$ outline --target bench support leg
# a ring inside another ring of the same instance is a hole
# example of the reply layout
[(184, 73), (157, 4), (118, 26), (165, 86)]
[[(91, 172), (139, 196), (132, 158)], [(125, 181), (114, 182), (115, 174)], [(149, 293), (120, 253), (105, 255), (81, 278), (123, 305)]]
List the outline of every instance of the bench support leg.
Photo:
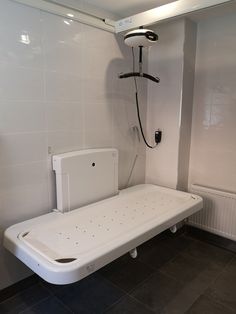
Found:
[(137, 248), (135, 248), (130, 251), (129, 252), (130, 256), (135, 259), (136, 258), (137, 258), (138, 253), (137, 252)]
[(176, 233), (177, 229), (177, 225), (175, 225), (171, 227), (170, 230), (172, 233)]

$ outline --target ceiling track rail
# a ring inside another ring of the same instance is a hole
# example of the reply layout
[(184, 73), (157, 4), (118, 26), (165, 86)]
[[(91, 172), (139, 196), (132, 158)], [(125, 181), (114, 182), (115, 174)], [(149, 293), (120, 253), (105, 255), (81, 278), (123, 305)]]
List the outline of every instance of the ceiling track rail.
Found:
[(115, 32), (114, 26), (115, 22), (109, 19), (97, 16), (81, 10), (57, 3), (53, 1), (41, 0), (11, 0), (11, 1), (38, 9), (42, 11), (50, 13), (64, 18), (82, 23), (91, 26), (107, 31), (113, 33)]
[(115, 22), (115, 29), (117, 33), (130, 30), (136, 28), (140, 26), (146, 26), (154, 24), (182, 16), (187, 15), (191, 13), (206, 9), (217, 6), (232, 2), (235, 2), (235, 0), (178, 0), (141, 13), (125, 18)]

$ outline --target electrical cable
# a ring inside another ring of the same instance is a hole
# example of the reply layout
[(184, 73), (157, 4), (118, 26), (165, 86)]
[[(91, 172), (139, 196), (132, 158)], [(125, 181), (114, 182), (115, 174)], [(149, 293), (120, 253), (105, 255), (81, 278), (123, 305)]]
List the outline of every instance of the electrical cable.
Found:
[(127, 182), (126, 187), (127, 188), (129, 187), (130, 183), (133, 173), (137, 160), (139, 156), (138, 157), (138, 153), (136, 153), (136, 154), (133, 161), (130, 172)]
[[(156, 148), (158, 144), (151, 146), (147, 141), (145, 137), (144, 131), (143, 130), (142, 123), (140, 115), (139, 103), (138, 92), (138, 86), (136, 77), (134, 77), (135, 91), (136, 108), (137, 112), (138, 119), (139, 125), (143, 140), (145, 144), (148, 148), (152, 149)], [(134, 49), (132, 46), (132, 54), (133, 68), (133, 72), (135, 72), (135, 62)]]

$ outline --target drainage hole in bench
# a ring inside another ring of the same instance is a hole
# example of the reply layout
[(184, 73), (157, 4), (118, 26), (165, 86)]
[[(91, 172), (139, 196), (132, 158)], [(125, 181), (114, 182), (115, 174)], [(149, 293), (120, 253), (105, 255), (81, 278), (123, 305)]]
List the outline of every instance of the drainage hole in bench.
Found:
[(61, 258), (54, 260), (59, 263), (68, 263), (72, 262), (76, 260), (76, 258)]

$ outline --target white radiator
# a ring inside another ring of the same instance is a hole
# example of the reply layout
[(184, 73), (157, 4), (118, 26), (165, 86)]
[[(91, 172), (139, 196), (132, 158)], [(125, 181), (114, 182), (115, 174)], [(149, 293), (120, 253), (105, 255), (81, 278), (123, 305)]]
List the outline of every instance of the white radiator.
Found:
[(190, 217), (188, 220), (188, 224), (205, 230), (236, 241), (236, 194), (223, 191), (198, 185), (192, 185), (190, 191), (195, 194), (200, 195), (203, 199), (203, 209)]

